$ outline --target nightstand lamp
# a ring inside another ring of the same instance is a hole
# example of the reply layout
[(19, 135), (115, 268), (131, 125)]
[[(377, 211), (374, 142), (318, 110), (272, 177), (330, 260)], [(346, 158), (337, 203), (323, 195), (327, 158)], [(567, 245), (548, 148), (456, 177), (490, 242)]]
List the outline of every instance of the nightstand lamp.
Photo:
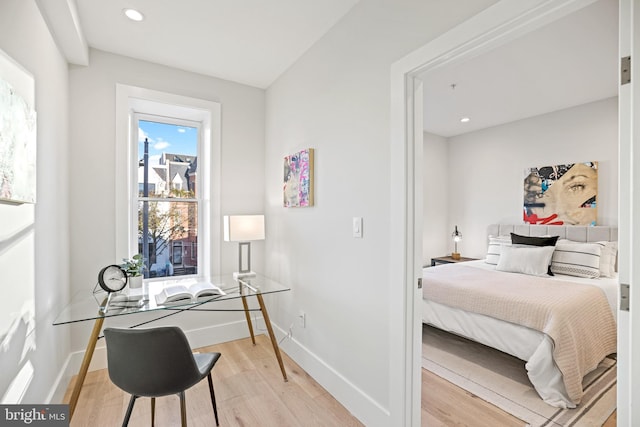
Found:
[(224, 241), (235, 241), (239, 242), (239, 271), (234, 273), (234, 278), (255, 276), (255, 274), (251, 269), (251, 251), (250, 242), (257, 240), (264, 240), (265, 236), (264, 215), (230, 215), (224, 217)]
[(454, 232), (451, 234), (454, 244), (454, 251), (451, 256), (453, 259), (458, 260), (460, 259), (460, 253), (458, 253), (457, 245), (462, 239), (462, 235), (459, 231), (457, 226), (456, 224)]

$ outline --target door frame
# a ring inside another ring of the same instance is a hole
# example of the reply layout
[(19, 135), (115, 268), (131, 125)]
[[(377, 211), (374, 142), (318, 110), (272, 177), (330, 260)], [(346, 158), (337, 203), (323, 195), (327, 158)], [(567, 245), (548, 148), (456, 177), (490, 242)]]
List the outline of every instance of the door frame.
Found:
[[(640, 405), (632, 405), (640, 397), (640, 364), (633, 364), (631, 360), (637, 360), (640, 355), (640, 311), (632, 309), (640, 304), (640, 293), (634, 291), (633, 283), (638, 270), (635, 266), (640, 265), (640, 254), (634, 225), (640, 222), (640, 174), (634, 172), (634, 167), (640, 160), (640, 150), (635, 150), (634, 145), (638, 138), (636, 130), (640, 128), (640, 111), (634, 101), (640, 99), (640, 86), (634, 84), (640, 77), (640, 72), (634, 64), (631, 70), (631, 83), (619, 86), (618, 110), (619, 118), (619, 244), (618, 268), (620, 283), (631, 285), (629, 299), (630, 311), (618, 311), (618, 334), (617, 423), (621, 426), (640, 425)], [(631, 56), (632, 59), (640, 57), (640, 44), (634, 43), (636, 23), (640, 26), (640, 8), (636, 0), (619, 0), (619, 57)]]
[(390, 343), (390, 411), (395, 425), (419, 426), (421, 421), (421, 321), (420, 310), (421, 290), (417, 285), (422, 266), (422, 239), (417, 237), (422, 227), (422, 185), (420, 168), (423, 138), (422, 127), (422, 84), (417, 76), (422, 73), (481, 54), (591, 4), (597, 0), (502, 0), (392, 64), (391, 71), (391, 102), (390, 143), (391, 177), (390, 213), (391, 217), (390, 312), (391, 330), (403, 332), (393, 334)]

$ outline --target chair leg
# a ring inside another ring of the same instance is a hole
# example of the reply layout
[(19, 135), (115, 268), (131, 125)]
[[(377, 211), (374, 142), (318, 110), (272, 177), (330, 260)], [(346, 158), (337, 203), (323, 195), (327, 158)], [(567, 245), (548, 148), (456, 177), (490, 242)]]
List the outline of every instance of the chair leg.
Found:
[(155, 397), (152, 397), (151, 400), (151, 427), (154, 427), (155, 425), (155, 406), (156, 400), (155, 402)]
[(129, 403), (125, 417), (123, 421), (122, 427), (127, 427), (129, 422), (130, 417), (133, 409), (133, 407), (138, 396), (132, 395)]
[(208, 381), (210, 392), (212, 403), (213, 408), (216, 422), (216, 426), (219, 426), (217, 407), (214, 390), (212, 381), (211, 372), (208, 375)]
[(179, 393), (180, 400), (181, 418), (181, 426), (183, 427), (187, 427), (186, 407), (185, 396), (185, 392), (183, 391)]

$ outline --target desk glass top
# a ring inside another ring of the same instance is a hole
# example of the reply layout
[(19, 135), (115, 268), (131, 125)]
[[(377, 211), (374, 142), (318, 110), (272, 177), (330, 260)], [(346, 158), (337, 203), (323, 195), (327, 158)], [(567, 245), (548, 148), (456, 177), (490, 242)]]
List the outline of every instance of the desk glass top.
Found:
[(167, 286), (179, 284), (182, 280), (167, 280), (146, 282), (141, 289), (130, 289), (126, 287), (123, 291), (112, 294), (105, 313), (104, 308), (107, 302), (108, 294), (100, 288), (80, 292), (74, 296), (68, 306), (64, 308), (53, 323), (55, 325), (65, 324), (97, 319), (103, 317), (110, 317), (162, 310), (184, 311), (189, 310), (216, 310), (211, 305), (216, 302), (236, 299), (243, 297), (269, 294), (291, 290), (289, 288), (277, 282), (260, 275), (238, 278), (229, 275), (213, 277), (208, 279), (194, 279), (198, 282), (209, 282), (221, 289), (225, 295), (215, 295), (203, 296), (195, 300), (186, 299), (163, 304), (158, 304), (156, 297)]

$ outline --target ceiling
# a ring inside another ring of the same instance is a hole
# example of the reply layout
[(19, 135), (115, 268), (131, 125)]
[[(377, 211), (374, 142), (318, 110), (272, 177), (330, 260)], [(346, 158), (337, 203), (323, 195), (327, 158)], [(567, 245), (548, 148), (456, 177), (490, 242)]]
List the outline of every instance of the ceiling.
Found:
[[(262, 88), (266, 88), (302, 55), (356, 4), (358, 0), (195, 0), (166, 1), (149, 0), (36, 0), (60, 48), (71, 63), (88, 66), (88, 47), (148, 61)], [(123, 8), (136, 8), (146, 17), (142, 22), (134, 22), (123, 16)]]
[[(449, 137), (550, 112), (618, 95), (618, 0), (600, 0), (592, 4), (498, 48), (464, 62), (435, 69), (420, 76), (424, 83), (424, 131), (445, 137)], [(469, 117), (470, 121), (466, 123), (459, 122), (462, 117)]]
[[(84, 65), (89, 63), (89, 47), (262, 88), (268, 87), (351, 9), (360, 0), (186, 0), (174, 1), (142, 0), (36, 0), (58, 44), (70, 63)], [(422, 76), (425, 90), (424, 129), (430, 133), (449, 137), (617, 95), (618, 19), (617, 0), (599, 0), (571, 14), (487, 53), (430, 71)], [(145, 20), (138, 23), (128, 20), (121, 11), (128, 7), (135, 7), (145, 15)], [(460, 123), (461, 117), (470, 117), (469, 123)]]

